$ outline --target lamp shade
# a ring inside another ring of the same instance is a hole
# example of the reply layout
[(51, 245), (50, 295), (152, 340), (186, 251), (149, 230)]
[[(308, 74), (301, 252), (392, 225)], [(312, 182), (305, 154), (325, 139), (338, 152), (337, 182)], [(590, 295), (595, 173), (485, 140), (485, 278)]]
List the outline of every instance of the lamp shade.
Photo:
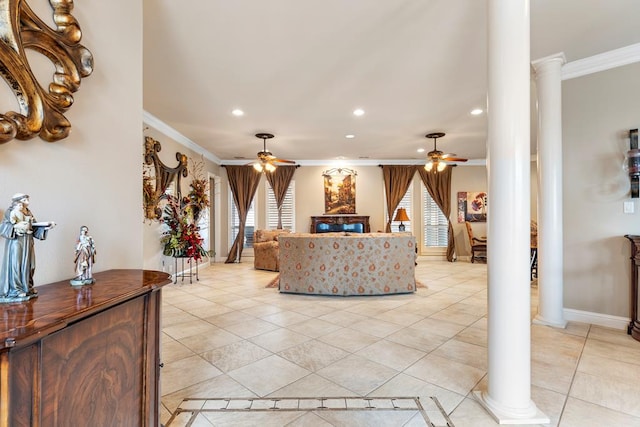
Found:
[(398, 209), (395, 216), (394, 221), (410, 221), (405, 208), (398, 208)]

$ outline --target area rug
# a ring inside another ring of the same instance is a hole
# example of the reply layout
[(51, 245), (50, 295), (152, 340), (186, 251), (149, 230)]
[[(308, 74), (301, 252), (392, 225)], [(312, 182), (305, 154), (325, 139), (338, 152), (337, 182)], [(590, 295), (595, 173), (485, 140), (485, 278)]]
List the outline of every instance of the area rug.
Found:
[[(279, 286), (279, 274), (267, 284), (266, 288), (278, 288)], [(427, 289), (428, 287), (423, 283), (417, 280), (416, 281), (416, 288), (423, 288)]]
[(435, 396), (422, 401), (417, 397), (336, 397), (322, 398), (185, 398), (167, 422), (166, 427), (194, 426), (199, 425), (231, 426), (244, 425), (279, 426), (295, 423), (307, 425), (404, 425), (409, 423), (413, 426), (455, 427)]

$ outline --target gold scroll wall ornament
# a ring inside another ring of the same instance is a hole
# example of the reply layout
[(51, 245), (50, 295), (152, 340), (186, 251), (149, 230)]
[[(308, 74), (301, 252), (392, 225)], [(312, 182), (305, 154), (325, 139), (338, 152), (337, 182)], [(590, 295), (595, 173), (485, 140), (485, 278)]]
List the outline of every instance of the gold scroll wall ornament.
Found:
[(162, 216), (162, 209), (159, 205), (161, 200), (167, 197), (167, 190), (171, 184), (175, 181), (175, 196), (179, 197), (181, 188), (180, 177), (188, 177), (188, 159), (186, 155), (176, 152), (176, 159), (179, 163), (175, 168), (171, 168), (165, 165), (159, 158), (157, 153), (161, 151), (161, 143), (148, 136), (145, 139), (145, 154), (144, 159), (146, 165), (153, 165), (154, 176), (143, 174), (143, 198), (145, 218), (151, 220), (159, 220)]
[[(71, 14), (73, 7), (73, 0), (49, 0), (53, 13), (54, 29), (45, 24), (31, 9), (26, 0), (0, 0), (0, 73), (16, 97), (19, 105), (19, 112), (10, 111), (0, 115), (0, 143), (5, 143), (13, 139), (26, 140), (38, 136), (49, 142), (57, 141), (68, 136), (71, 124), (63, 114), (73, 103), (72, 93), (78, 90), (82, 78), (90, 75), (93, 70), (93, 58), (91, 52), (80, 44), (81, 32), (79, 24)], [(56, 68), (47, 90), (40, 85), (34, 75), (25, 53), (29, 49), (38, 52), (50, 60)]]

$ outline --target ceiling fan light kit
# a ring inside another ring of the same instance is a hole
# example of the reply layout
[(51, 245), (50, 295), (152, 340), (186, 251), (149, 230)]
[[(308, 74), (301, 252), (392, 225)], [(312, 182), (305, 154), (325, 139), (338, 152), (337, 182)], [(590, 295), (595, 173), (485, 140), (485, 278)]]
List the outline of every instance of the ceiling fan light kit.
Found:
[(436, 132), (425, 135), (425, 137), (434, 140), (434, 149), (427, 154), (428, 160), (424, 167), (426, 171), (431, 172), (435, 166), (436, 172), (440, 172), (444, 171), (447, 165), (446, 161), (465, 162), (469, 159), (459, 157), (455, 154), (450, 153), (446, 154), (437, 149), (437, 139), (447, 135), (442, 132)]
[(272, 172), (276, 170), (277, 163), (282, 163), (295, 164), (295, 162), (290, 160), (276, 158), (271, 152), (266, 149), (266, 140), (269, 139), (274, 138), (274, 135), (269, 133), (258, 133), (254, 136), (263, 140), (263, 150), (257, 153), (257, 160), (249, 165), (253, 166), (256, 171), (261, 172), (265, 171), (268, 172)]

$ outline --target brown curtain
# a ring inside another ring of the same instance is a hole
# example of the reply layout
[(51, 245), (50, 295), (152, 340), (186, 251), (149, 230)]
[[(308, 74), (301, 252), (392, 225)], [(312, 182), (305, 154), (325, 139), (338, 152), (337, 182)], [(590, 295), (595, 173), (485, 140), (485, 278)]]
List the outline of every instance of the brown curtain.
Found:
[(295, 166), (278, 166), (274, 172), (266, 173), (266, 177), (274, 193), (278, 211), (278, 222), (277, 229), (282, 229), (282, 206), (286, 193), (297, 167)]
[(227, 164), (226, 169), (229, 183), (233, 197), (239, 216), (239, 231), (230, 251), (225, 263), (234, 263), (236, 260), (240, 261), (244, 244), (244, 240), (245, 226), (247, 214), (260, 181), (261, 173), (256, 171), (252, 166), (228, 166)]
[(448, 236), (447, 259), (450, 262), (454, 262), (455, 244), (452, 225), (450, 220), (451, 206), (451, 176), (453, 167), (449, 166), (443, 171), (437, 172), (435, 168), (428, 172), (423, 167), (417, 168), (420, 176), (429, 193), (443, 213), (448, 223)]
[(417, 168), (415, 165), (402, 166), (386, 165), (382, 165), (384, 183), (387, 207), (388, 219), (385, 229), (386, 232), (391, 232), (391, 223), (393, 219), (393, 215), (396, 208), (406, 193)]

